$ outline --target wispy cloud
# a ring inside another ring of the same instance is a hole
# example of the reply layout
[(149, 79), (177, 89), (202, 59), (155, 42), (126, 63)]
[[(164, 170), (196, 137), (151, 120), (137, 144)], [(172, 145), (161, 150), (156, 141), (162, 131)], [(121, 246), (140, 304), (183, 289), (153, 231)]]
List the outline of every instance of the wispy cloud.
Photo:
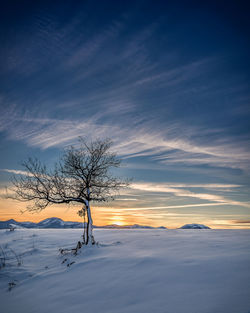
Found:
[(177, 197), (190, 198), (197, 198), (201, 200), (204, 200), (213, 202), (226, 204), (231, 205), (239, 206), (243, 207), (250, 208), (250, 203), (237, 201), (232, 200), (219, 195), (206, 193), (193, 192), (185, 189), (169, 187), (169, 185), (160, 184), (144, 183), (135, 183), (130, 186), (132, 189), (158, 193), (168, 193), (173, 194)]
[[(202, 207), (219, 206), (230, 205), (227, 203), (219, 203), (215, 202), (217, 203), (204, 203), (194, 204), (176, 205), (157, 206), (144, 207), (128, 208), (119, 208), (119, 210), (126, 211), (147, 211), (156, 210), (158, 211), (170, 209), (189, 208)], [(182, 215), (183, 213), (179, 214)], [(178, 213), (173, 213), (176, 214)]]
[(96, 55), (105, 45), (110, 44), (111, 41), (115, 40), (123, 26), (120, 22), (114, 21), (108, 26), (103, 30), (96, 34), (95, 34), (90, 40), (88, 35), (85, 39), (83, 35), (81, 44), (69, 58), (68, 62), (66, 63), (70, 66), (77, 66), (86, 64), (92, 58), (96, 56)]
[(138, 199), (132, 198), (117, 198), (116, 201), (138, 201)]
[(208, 220), (207, 223), (212, 226), (210, 227), (223, 228), (244, 228), (249, 228), (250, 226), (250, 221), (236, 220), (229, 220), (221, 218), (222, 219), (218, 219)]
[[(164, 163), (169, 164), (173, 163), (198, 165), (201, 164), (208, 164), (212, 166), (217, 166), (233, 168), (249, 169), (250, 165), (249, 162), (250, 152), (245, 139), (241, 139), (232, 141), (230, 137), (226, 137), (210, 142), (209, 131), (193, 127), (188, 127), (184, 126), (179, 123), (171, 123), (166, 127), (162, 128), (160, 124), (155, 127), (151, 123), (138, 121), (136, 117), (130, 119), (129, 125), (126, 125), (126, 120), (113, 121), (111, 113), (99, 112), (86, 119), (81, 120), (73, 119), (63, 119), (41, 118), (18, 115), (18, 111), (13, 110), (14, 114), (5, 113), (1, 126), (2, 130), (6, 131), (10, 139), (17, 140), (21, 140), (32, 146), (37, 146), (45, 149), (56, 146), (64, 146), (75, 141), (80, 136), (84, 136), (88, 138), (109, 137), (114, 140), (114, 150), (125, 158), (147, 156), (160, 163)], [(182, 132), (178, 131), (184, 128), (186, 130)], [(206, 142), (201, 141), (205, 136)], [(221, 129), (216, 131), (221, 134)]]
[(231, 184), (211, 184), (213, 183), (207, 184), (201, 184), (183, 183), (164, 183), (164, 187), (181, 188), (208, 188), (217, 189), (232, 188), (236, 188), (241, 187), (241, 185)]
[[(173, 57), (173, 50), (160, 50), (155, 42), (160, 25), (155, 19), (142, 26), (138, 25), (135, 31), (128, 31), (130, 14), (117, 16), (91, 29), (93, 25), (86, 26), (87, 20), (84, 11), (76, 13), (61, 26), (60, 21), (46, 10), (35, 15), (31, 34), (27, 35), (23, 30), (17, 38), (18, 44), (12, 43), (14, 49), (8, 49), (10, 56), (6, 63), (8, 69), (26, 71), (33, 74), (40, 69), (41, 75), (32, 75), (32, 83), (38, 79), (34, 95), (33, 90), (25, 89), (22, 101), (17, 93), (17, 105), (9, 99), (0, 98), (1, 104), (0, 130), (7, 134), (8, 139), (24, 141), (30, 146), (46, 149), (53, 147), (61, 147), (75, 142), (79, 135), (89, 138), (110, 137), (114, 142), (114, 149), (125, 159), (145, 157), (161, 165), (169, 164), (191, 166), (207, 165), (211, 167), (237, 168), (249, 171), (250, 146), (247, 138), (242, 135), (233, 136), (227, 129), (192, 123), (184, 117), (180, 118), (184, 106), (180, 105), (186, 91), (196, 94), (205, 88), (209, 95), (218, 91), (219, 88), (214, 81), (216, 67), (219, 57), (197, 57), (181, 62)], [(54, 69), (53, 82), (58, 80), (58, 85), (53, 83), (53, 88), (49, 88), (46, 78), (50, 76), (46, 71)], [(173, 119), (169, 102), (175, 105), (179, 103), (179, 109)], [(31, 99), (26, 111), (27, 94)], [(39, 104), (39, 108), (35, 109), (32, 100)], [(229, 89), (223, 86), (224, 93)], [(202, 105), (197, 101), (197, 107)], [(205, 75), (208, 79), (203, 82)], [(157, 89), (157, 93), (150, 92)], [(55, 115), (59, 118), (51, 118)]]
[(208, 67), (207, 66), (211, 63), (211, 59), (206, 59), (208, 60), (202, 60), (190, 63), (190, 64), (178, 66), (179, 67), (172, 68), (167, 71), (159, 72), (145, 77), (135, 82), (135, 86), (142, 85), (147, 84), (147, 85), (156, 83), (158, 88), (159, 88), (160, 85), (168, 86), (180, 84), (184, 82), (192, 79), (201, 75), (203, 69)]
[(29, 175), (29, 173), (25, 171), (21, 170), (7, 169), (0, 169), (0, 171), (2, 171), (18, 175), (27, 175), (25, 176)]
[(235, 224), (250, 224), (250, 220), (233, 220), (232, 223)]

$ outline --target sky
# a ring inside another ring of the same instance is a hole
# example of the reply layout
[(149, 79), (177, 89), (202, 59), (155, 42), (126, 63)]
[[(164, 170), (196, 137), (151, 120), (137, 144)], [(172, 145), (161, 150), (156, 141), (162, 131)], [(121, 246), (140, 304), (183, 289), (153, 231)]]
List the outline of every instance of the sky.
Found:
[(130, 187), (120, 192), (115, 201), (103, 204), (92, 203), (94, 224), (142, 224), (175, 228), (187, 223), (202, 223), (214, 228), (250, 228), (250, 146), (249, 142), (250, 108), (249, 9), (244, 2), (216, 1), (117, 1), (9, 1), (1, 5), (0, 16), (0, 181), (0, 220), (10, 219), (35, 221), (54, 216), (67, 220), (80, 220), (77, 206), (51, 206), (38, 214), (20, 213), (26, 204), (4, 198), (13, 174), (21, 175), (23, 169), (21, 163), (29, 157), (36, 157), (49, 166), (53, 166), (67, 146), (76, 144), (80, 135), (88, 141), (98, 138), (111, 138), (114, 150), (122, 160), (122, 167), (116, 171), (116, 175), (132, 179)]

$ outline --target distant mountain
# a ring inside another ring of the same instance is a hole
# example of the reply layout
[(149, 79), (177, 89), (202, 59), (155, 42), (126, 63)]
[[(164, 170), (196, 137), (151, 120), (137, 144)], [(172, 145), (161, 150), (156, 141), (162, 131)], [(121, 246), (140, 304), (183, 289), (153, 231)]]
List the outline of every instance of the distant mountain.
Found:
[(83, 223), (79, 222), (66, 222), (59, 218), (51, 217), (53, 218), (48, 218), (36, 224), (36, 227), (39, 228), (83, 228)]
[(154, 227), (142, 225), (135, 224), (133, 225), (122, 225), (110, 224), (112, 225), (100, 226), (94, 226), (94, 228), (98, 228), (113, 229), (167, 229), (166, 227), (162, 226), (158, 227)]
[(12, 227), (15, 225), (20, 225), (21, 227), (21, 223), (17, 222), (13, 219), (9, 219), (11, 220), (4, 221), (0, 221), (0, 229), (4, 229)]
[[(7, 229), (16, 225), (17, 228), (39, 228), (46, 229), (50, 228), (59, 229), (68, 229), (72, 228), (76, 229), (79, 228), (83, 228), (84, 224), (80, 222), (76, 222), (64, 221), (60, 218), (52, 217), (53, 218), (48, 218), (39, 222), (40, 223), (26, 222), (18, 222), (13, 219), (6, 221), (0, 221), (0, 229)], [(122, 226), (114, 224), (113, 225), (99, 226), (92, 226), (95, 228), (116, 229), (166, 229), (166, 227), (162, 226), (157, 228), (149, 226), (139, 225), (138, 224)]]
[(66, 222), (59, 218), (52, 217), (39, 222), (40, 223), (26, 222), (18, 222), (12, 219), (7, 221), (0, 221), (0, 229), (3, 229), (10, 228), (10, 226), (20, 226), (24, 228), (83, 228), (83, 223), (77, 222)]
[[(83, 228), (83, 223), (79, 222), (64, 221), (60, 218), (52, 217), (53, 218), (48, 218), (37, 223), (29, 222), (18, 222), (13, 219), (6, 221), (0, 221), (0, 229), (7, 229), (16, 225), (16, 228), (38, 228), (47, 229), (51, 228), (56, 229), (74, 229)], [(168, 229), (164, 226), (156, 227), (136, 224), (132, 225), (121, 225), (111, 224), (113, 225), (97, 226), (93, 226), (93, 228), (112, 229)], [(211, 229), (207, 226), (202, 224), (186, 224), (178, 229)]]
[(209, 229), (211, 228), (207, 226), (202, 224), (186, 224), (184, 225), (178, 229)]
[(17, 223), (23, 227), (26, 228), (36, 228), (37, 226), (37, 224), (32, 222), (15, 222)]

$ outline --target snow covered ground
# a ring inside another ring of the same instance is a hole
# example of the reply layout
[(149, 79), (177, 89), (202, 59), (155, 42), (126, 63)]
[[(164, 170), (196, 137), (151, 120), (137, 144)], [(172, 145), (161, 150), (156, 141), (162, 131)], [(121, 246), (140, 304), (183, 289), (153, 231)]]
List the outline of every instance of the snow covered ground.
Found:
[[(82, 231), (78, 229), (18, 229), (12, 232), (0, 230), (0, 244), (6, 254), (6, 266), (0, 269), (0, 313), (52, 313), (76, 313), (80, 312), (93, 313), (229, 313), (250, 313), (250, 230), (108, 230), (96, 229), (94, 233), (99, 246), (83, 248), (80, 255), (60, 255), (58, 248), (72, 248), (80, 238)], [(17, 265), (18, 261), (11, 249), (16, 252), (21, 265)], [(15, 283), (9, 292), (9, 283)]]

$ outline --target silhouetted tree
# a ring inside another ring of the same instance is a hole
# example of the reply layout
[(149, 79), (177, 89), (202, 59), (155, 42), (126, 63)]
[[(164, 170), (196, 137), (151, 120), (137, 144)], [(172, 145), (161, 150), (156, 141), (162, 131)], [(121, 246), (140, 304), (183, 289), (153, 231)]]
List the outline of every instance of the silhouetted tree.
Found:
[(47, 170), (46, 166), (36, 159), (30, 158), (22, 163), (27, 175), (15, 176), (13, 180), (14, 190), (15, 194), (14, 198), (23, 201), (31, 201), (32, 205), (27, 206), (27, 210), (33, 212), (38, 212), (53, 204), (69, 204), (74, 202), (83, 204), (82, 209), (77, 213), (88, 220), (84, 224), (84, 229), (83, 240), (84, 244), (95, 243), (94, 237), (92, 232), (93, 224), (91, 213), (90, 202), (93, 201), (99, 202), (111, 200), (120, 188), (128, 186), (128, 182), (115, 177), (110, 173), (110, 169), (114, 167), (119, 167), (121, 161), (115, 153), (110, 152), (111, 140), (97, 140), (93, 142), (87, 143), (80, 137), (80, 147), (71, 147), (65, 151), (61, 159), (55, 166), (53, 170)]

